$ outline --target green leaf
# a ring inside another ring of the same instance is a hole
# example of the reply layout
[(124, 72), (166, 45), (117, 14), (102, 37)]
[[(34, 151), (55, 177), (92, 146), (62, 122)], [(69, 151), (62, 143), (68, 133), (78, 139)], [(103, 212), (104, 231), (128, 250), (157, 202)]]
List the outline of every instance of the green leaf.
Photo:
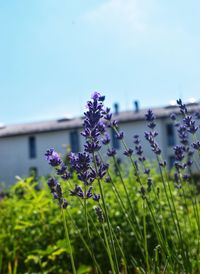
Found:
[(57, 256), (59, 256), (64, 253), (66, 253), (66, 249), (65, 248), (62, 248), (58, 249), (48, 256), (49, 259), (54, 261), (55, 260)]
[(81, 265), (78, 270), (77, 273), (78, 274), (84, 274), (88, 273), (92, 271), (92, 267), (90, 266)]
[(37, 264), (41, 261), (40, 260), (39, 256), (31, 255), (30, 255), (26, 258), (25, 263), (30, 263), (28, 262), (32, 261), (36, 264)]

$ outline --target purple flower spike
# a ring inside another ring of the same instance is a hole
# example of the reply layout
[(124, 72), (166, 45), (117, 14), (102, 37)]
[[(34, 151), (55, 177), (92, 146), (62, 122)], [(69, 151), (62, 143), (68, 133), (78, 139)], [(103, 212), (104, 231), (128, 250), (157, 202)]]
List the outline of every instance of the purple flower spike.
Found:
[(109, 144), (111, 139), (110, 138), (109, 134), (107, 133), (105, 133), (103, 140), (102, 138), (102, 143), (105, 145)]
[(101, 163), (101, 166), (100, 164), (98, 172), (99, 178), (103, 178), (106, 174), (109, 166), (108, 164)]
[(103, 213), (100, 207), (96, 207), (95, 209), (97, 217), (99, 222), (102, 223), (104, 222), (104, 218)]
[(181, 99), (178, 99), (177, 102), (178, 105), (181, 113), (184, 115), (186, 115), (188, 113), (187, 108), (185, 104), (183, 104)]
[(170, 117), (172, 121), (176, 121), (177, 117), (178, 116), (174, 113), (172, 113), (171, 112)]
[(94, 92), (91, 97), (91, 99), (96, 100), (98, 100), (101, 96), (99, 92)]
[(144, 175), (145, 174), (149, 175), (150, 173), (150, 169), (146, 168), (144, 171)]
[(62, 206), (65, 210), (65, 207), (66, 209), (69, 204), (65, 198), (64, 197)]
[(50, 178), (47, 183), (51, 191), (52, 195), (54, 199), (58, 200), (58, 203), (60, 207), (66, 208), (68, 204), (67, 202), (63, 197), (62, 190), (60, 184), (58, 183), (56, 179), (52, 178)]
[(173, 148), (174, 150), (175, 155), (175, 159), (178, 161), (182, 161), (184, 157), (184, 153), (185, 151), (184, 146), (180, 145), (178, 145)]
[(113, 127), (118, 128), (118, 121), (117, 120), (113, 120), (112, 125)]
[(99, 202), (100, 198), (100, 194), (94, 194), (93, 196), (93, 200), (97, 202)]
[(198, 129), (199, 128), (195, 126), (195, 120), (193, 120), (192, 116), (186, 116), (183, 120), (184, 123), (187, 129), (187, 131), (191, 133), (191, 134), (195, 134)]
[(192, 146), (195, 150), (200, 151), (200, 141), (195, 142), (197, 143), (194, 142), (192, 145)]
[(54, 190), (58, 183), (57, 180), (53, 179), (55, 178), (50, 178), (47, 183), (50, 189), (53, 190)]
[(116, 151), (113, 147), (112, 149), (108, 149), (107, 151), (107, 155), (110, 157), (112, 157), (116, 155)]
[(92, 187), (91, 185), (86, 193), (86, 198), (91, 198), (93, 196), (92, 191)]
[(109, 176), (108, 176), (105, 178), (105, 182), (108, 183), (112, 182), (111, 181), (111, 177)]
[(84, 193), (81, 187), (80, 186), (76, 186), (74, 190), (70, 190), (70, 195), (73, 196), (77, 196), (81, 198), (84, 198)]
[(50, 165), (54, 167), (59, 166), (62, 162), (62, 161), (58, 153), (52, 148), (48, 150), (47, 150), (45, 154), (46, 158), (46, 159)]
[(122, 132), (118, 132), (120, 133), (117, 133), (116, 137), (118, 140), (122, 140), (124, 137), (124, 133)]
[(123, 154), (128, 157), (131, 157), (133, 153), (133, 151), (130, 147), (128, 150), (124, 151), (124, 153)]
[(152, 110), (149, 109), (146, 115), (144, 116), (146, 116), (146, 120), (148, 123), (148, 127), (152, 129), (154, 129), (156, 125), (154, 121), (155, 121), (155, 116), (152, 111)]

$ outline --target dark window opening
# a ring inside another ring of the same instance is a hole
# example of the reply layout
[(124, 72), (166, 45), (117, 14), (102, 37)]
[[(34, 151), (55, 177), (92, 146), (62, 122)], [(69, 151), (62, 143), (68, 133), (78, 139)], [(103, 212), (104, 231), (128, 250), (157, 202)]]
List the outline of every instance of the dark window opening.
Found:
[(111, 131), (112, 139), (112, 145), (114, 149), (119, 149), (120, 147), (120, 140), (117, 139), (116, 133), (114, 129), (111, 129), (112, 133)]
[(169, 169), (172, 169), (174, 165), (175, 159), (175, 157), (173, 156), (169, 156)]
[(174, 128), (173, 124), (168, 124), (166, 125), (167, 137), (167, 142), (168, 146), (171, 146), (175, 145), (175, 139)]
[(29, 137), (29, 156), (32, 160), (32, 158), (36, 158), (36, 138), (34, 136), (30, 136), (32, 137)]
[(80, 150), (79, 137), (79, 135), (77, 131), (73, 131), (71, 132), (70, 133), (70, 141), (71, 151), (76, 153), (77, 152), (81, 151)]

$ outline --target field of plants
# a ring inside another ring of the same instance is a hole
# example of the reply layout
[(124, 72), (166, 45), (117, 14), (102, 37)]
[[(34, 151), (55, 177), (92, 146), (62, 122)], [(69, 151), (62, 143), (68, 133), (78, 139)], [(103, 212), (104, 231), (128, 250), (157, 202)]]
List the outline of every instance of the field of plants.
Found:
[[(128, 148), (124, 140), (124, 133), (120, 131), (117, 121), (112, 120), (111, 110), (103, 105), (105, 97), (95, 92), (87, 103), (82, 134), (85, 139), (84, 151), (76, 154), (72, 153), (63, 158), (53, 149), (49, 148), (45, 155), (47, 161), (52, 167), (52, 176), (36, 179), (32, 177), (24, 179), (18, 178), (18, 182), (2, 195), (0, 202), (0, 274), (69, 273), (77, 274), (90, 273), (134, 274), (146, 273), (151, 274), (172, 273), (200, 273), (200, 215), (198, 177), (193, 174), (192, 170), (198, 173), (200, 166), (200, 143), (197, 138), (199, 129), (193, 114), (188, 113), (187, 107), (180, 100), (176, 101), (180, 110), (180, 117), (172, 113), (171, 117), (179, 137), (179, 143), (174, 148), (174, 168), (169, 172), (157, 141), (156, 118), (150, 109), (146, 115), (147, 129), (144, 133), (146, 140), (151, 148), (156, 162), (149, 163), (146, 159), (139, 136), (133, 135), (133, 148)], [(119, 163), (116, 150), (112, 148), (107, 128), (113, 128), (124, 149), (124, 164)], [(107, 157), (101, 153), (102, 145), (107, 147)]]

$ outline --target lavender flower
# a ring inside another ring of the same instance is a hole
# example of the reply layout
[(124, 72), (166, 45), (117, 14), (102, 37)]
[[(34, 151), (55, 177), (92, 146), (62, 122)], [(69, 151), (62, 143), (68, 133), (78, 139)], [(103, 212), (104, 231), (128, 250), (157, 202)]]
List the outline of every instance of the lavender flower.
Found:
[(87, 140), (85, 146), (84, 144), (85, 150), (85, 152), (92, 153), (100, 150), (101, 146), (98, 140), (97, 139), (94, 143), (91, 139), (91, 141)]
[(184, 146), (180, 145), (178, 145), (173, 148), (174, 150), (175, 155), (175, 159), (178, 161), (182, 161), (184, 159), (185, 155), (184, 156), (185, 150)]
[(126, 151), (125, 150), (123, 154), (128, 157), (131, 157), (133, 153), (133, 150), (130, 148), (129, 147)]
[(185, 181), (189, 181), (191, 178), (191, 176), (187, 174), (185, 174), (184, 173), (183, 178)]
[(167, 163), (165, 160), (164, 161), (160, 161), (159, 164), (161, 167), (165, 167)]
[(146, 121), (149, 123), (147, 124), (150, 129), (154, 129), (156, 125), (155, 122), (155, 116), (152, 111), (152, 110), (149, 109), (146, 115), (145, 114), (146, 118)]
[(178, 190), (179, 189), (182, 187), (179, 175), (176, 171), (174, 174), (174, 180), (175, 186)]
[(86, 192), (86, 198), (91, 198), (93, 196), (92, 191), (92, 186), (90, 186), (88, 190)]
[(110, 147), (107, 151), (107, 155), (110, 157), (112, 157), (116, 155), (116, 150), (114, 148), (110, 149)]
[(47, 150), (45, 154), (46, 158), (46, 159), (50, 165), (54, 167), (59, 166), (62, 162), (62, 161), (58, 153), (52, 148), (48, 150)]
[(106, 174), (109, 166), (108, 164), (107, 164), (102, 163), (99, 167), (98, 171), (98, 175), (101, 180)]
[(141, 144), (140, 144), (141, 142), (139, 138), (139, 135), (135, 135), (133, 136), (134, 140), (133, 142), (135, 145), (135, 152), (138, 157), (138, 159), (140, 162), (144, 162), (146, 160), (143, 154), (143, 152)]
[(62, 206), (64, 209), (67, 208), (67, 207), (69, 204), (65, 198), (63, 198), (63, 202)]
[(60, 177), (64, 180), (67, 180), (71, 178), (71, 175), (69, 171), (68, 171), (66, 166), (62, 163), (60, 167), (56, 169), (56, 171), (57, 175), (62, 176)]
[(110, 138), (109, 134), (107, 133), (105, 133), (104, 138), (102, 140), (102, 144), (106, 145), (109, 144), (111, 139)]
[[(91, 184), (98, 178), (102, 178), (107, 174), (108, 164), (103, 164), (99, 157), (95, 154), (101, 149), (101, 141), (103, 144), (107, 144), (110, 142), (110, 138), (106, 131), (106, 126), (103, 119), (104, 115), (108, 115), (111, 111), (108, 109), (104, 110), (103, 102), (106, 96), (101, 96), (101, 93), (95, 92), (91, 98), (92, 100), (87, 102), (87, 110), (84, 114), (84, 120), (83, 127), (84, 129), (81, 134), (85, 138), (84, 151), (77, 154), (71, 153), (69, 157), (70, 161), (70, 165), (72, 169), (76, 172), (79, 180), (83, 182), (85, 186), (91, 185), (84, 193), (80, 186), (76, 186), (75, 189), (70, 191), (71, 195), (76, 196), (87, 199), (93, 197)], [(102, 134), (104, 136), (103, 141), (101, 138)]]
[(150, 192), (153, 184), (153, 182), (151, 178), (148, 178), (147, 181), (148, 189), (147, 187), (148, 192)]
[(195, 118), (198, 120), (200, 120), (200, 111), (199, 111), (195, 113)]
[(188, 136), (187, 129), (185, 125), (180, 125), (178, 129), (177, 130), (178, 134), (181, 144), (186, 145), (184, 146), (188, 145)]
[(47, 183), (49, 187), (54, 198), (54, 199), (58, 200), (58, 203), (60, 207), (66, 208), (68, 204), (68, 203), (65, 198), (63, 198), (62, 190), (60, 185), (54, 178), (50, 178)]
[(84, 113), (85, 119), (84, 117), (84, 122), (83, 124), (84, 130), (81, 134), (86, 138), (85, 151), (92, 154), (96, 151), (98, 151), (101, 147), (98, 137), (105, 132), (105, 126), (102, 120), (103, 114), (104, 113), (102, 101), (103, 96), (100, 95), (100, 93), (96, 92), (92, 95), (92, 101), (87, 102), (87, 106), (88, 110)]
[(94, 192), (93, 196), (93, 200), (97, 202), (99, 202), (100, 198), (100, 194), (95, 194)]
[(149, 143), (153, 152), (157, 155), (160, 155), (161, 154), (161, 150), (158, 144), (155, 140), (155, 136), (157, 136), (157, 132), (145, 132), (145, 137), (146, 139)]
[(190, 115), (186, 116), (183, 120), (184, 123), (187, 128), (187, 131), (191, 133), (191, 134), (195, 134), (198, 129), (199, 128), (195, 126), (195, 120), (193, 120), (192, 116), (188, 116)]
[(118, 140), (122, 140), (124, 137), (124, 133), (122, 132), (118, 132), (120, 133), (117, 133), (116, 137)]
[(105, 120), (110, 121), (111, 121), (112, 118), (112, 114), (110, 112), (110, 108), (107, 108), (102, 111), (103, 117)]
[(177, 117), (178, 116), (174, 113), (172, 113), (170, 114), (170, 118), (172, 121), (176, 121)]
[(117, 128), (118, 128), (118, 121), (117, 120), (113, 120), (112, 125), (112, 127)]
[(146, 191), (144, 187), (145, 186), (141, 186), (140, 191), (141, 194), (143, 199), (145, 198), (145, 195)]
[(144, 174), (145, 174), (149, 175), (150, 173), (150, 169), (146, 168), (145, 167)]
[(72, 196), (76, 196), (82, 198), (84, 198), (84, 193), (81, 187), (79, 186), (75, 186), (74, 190), (70, 190), (70, 195)]
[(96, 207), (95, 209), (97, 217), (99, 222), (102, 223), (104, 222), (104, 218), (102, 210), (100, 207)]
[(91, 100), (92, 98), (95, 102), (96, 101), (101, 97), (100, 93), (96, 92), (94, 92), (91, 97)]
[(111, 181), (111, 177), (109, 176), (108, 176), (105, 178), (105, 182), (108, 183), (112, 182)]
[(198, 142), (194, 142), (193, 141), (192, 146), (195, 150), (200, 151), (200, 141), (196, 141)]
[(188, 113), (187, 108), (185, 104), (184, 105), (181, 99), (178, 99), (177, 102), (178, 105), (181, 113), (184, 115), (188, 115), (186, 114)]
[(85, 153), (78, 153), (77, 155), (73, 153), (70, 153), (69, 160), (70, 158), (70, 164), (72, 168), (73, 169), (77, 171), (78, 173), (81, 172), (86, 172), (90, 167), (90, 157), (88, 153), (84, 152)]

